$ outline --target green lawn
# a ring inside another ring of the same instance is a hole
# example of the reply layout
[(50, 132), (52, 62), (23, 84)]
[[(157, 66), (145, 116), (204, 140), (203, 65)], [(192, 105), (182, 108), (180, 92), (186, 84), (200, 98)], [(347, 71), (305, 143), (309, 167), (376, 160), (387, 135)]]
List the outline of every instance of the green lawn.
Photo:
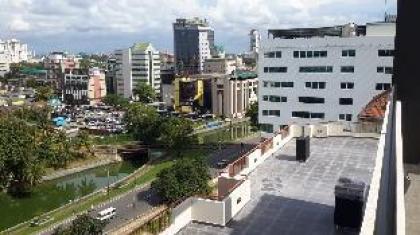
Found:
[[(109, 199), (117, 196), (127, 192), (138, 186), (141, 186), (151, 182), (155, 179), (158, 173), (164, 169), (169, 167), (173, 165), (176, 160), (166, 160), (172, 155), (171, 152), (165, 160), (160, 160), (154, 163), (152, 163), (144, 169), (133, 174), (139, 175), (137, 177), (133, 177), (128, 180), (124, 183), (122, 187), (118, 188), (112, 188), (107, 196), (107, 193), (99, 193), (85, 199), (75, 204), (69, 206), (53, 213), (49, 214), (54, 219), (43, 225), (36, 227), (31, 227), (27, 224), (23, 224), (23, 225), (10, 232), (10, 234), (31, 234), (39, 232), (60, 221), (62, 221), (72, 216), (75, 212), (79, 213), (90, 209), (92, 205), (97, 205), (106, 201)], [(199, 149), (190, 149), (183, 152), (183, 157), (193, 157), (206, 155), (208, 152), (207, 150)]]

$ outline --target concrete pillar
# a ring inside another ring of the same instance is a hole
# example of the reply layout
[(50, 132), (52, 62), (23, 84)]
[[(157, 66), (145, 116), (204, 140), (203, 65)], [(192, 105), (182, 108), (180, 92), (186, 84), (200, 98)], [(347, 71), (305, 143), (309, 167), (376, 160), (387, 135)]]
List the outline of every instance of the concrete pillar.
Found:
[(233, 82), (233, 99), (234, 97), (233, 102), (233, 115), (236, 116), (237, 110), (238, 101), (237, 96), (237, 82), (235, 82), (237, 81)]
[(420, 1), (404, 1), (400, 0), (397, 7), (398, 11), (395, 46), (394, 69), (393, 83), (396, 89), (396, 99), (401, 101), (402, 109), (402, 118), (403, 148), (404, 161), (407, 163), (420, 163), (420, 145), (417, 143), (420, 138), (420, 126), (418, 120), (420, 116), (420, 95), (418, 94), (420, 89), (420, 72), (419, 68), (420, 62), (418, 58), (420, 54), (420, 45), (418, 42), (418, 37), (414, 36), (420, 34), (420, 28), (415, 26), (415, 22), (418, 18), (418, 9), (420, 9)]

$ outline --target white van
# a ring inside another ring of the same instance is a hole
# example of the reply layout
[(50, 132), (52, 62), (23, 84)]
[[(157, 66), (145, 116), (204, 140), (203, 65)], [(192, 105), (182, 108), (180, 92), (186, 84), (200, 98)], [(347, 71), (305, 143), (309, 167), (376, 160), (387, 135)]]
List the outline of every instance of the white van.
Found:
[(115, 216), (116, 212), (116, 208), (112, 207), (108, 207), (110, 208), (107, 208), (99, 212), (98, 211), (98, 216), (95, 218), (101, 221), (107, 220), (113, 218)]

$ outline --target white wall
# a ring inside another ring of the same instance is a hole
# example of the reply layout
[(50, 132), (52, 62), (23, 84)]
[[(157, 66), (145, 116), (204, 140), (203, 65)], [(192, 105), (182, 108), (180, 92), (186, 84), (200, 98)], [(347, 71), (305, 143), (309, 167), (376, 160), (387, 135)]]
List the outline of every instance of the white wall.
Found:
[[(171, 235), (175, 234), (192, 221), (214, 224), (215, 225), (225, 226), (250, 200), (251, 194), (250, 180), (247, 179), (240, 185), (228, 196), (222, 201), (213, 200), (198, 198), (189, 198), (173, 209), (171, 217), (172, 223), (167, 229), (159, 234), (164, 235)], [(238, 204), (239, 197), (240, 199)]]
[[(378, 138), (379, 134), (372, 131), (365, 131), (373, 129), (369, 127), (364, 131), (364, 123), (335, 122), (329, 122), (331, 123), (314, 124), (305, 126), (305, 135), (312, 137), (318, 138), (327, 137), (334, 137), (334, 136), (338, 137), (343, 136), (367, 138)], [(289, 131), (290, 133), (289, 138), (294, 138), (302, 136), (302, 126), (297, 124), (289, 126)]]
[(327, 137), (328, 135), (328, 125), (311, 125), (310, 130), (310, 136), (313, 137), (319, 137), (317, 138)]
[(261, 158), (261, 149), (257, 148), (255, 151), (248, 155), (247, 160), (246, 159), (249, 172), (253, 171), (257, 166), (263, 162), (263, 160)]
[(396, 33), (396, 24), (394, 23), (385, 23), (382, 22), (378, 23), (366, 24), (366, 35), (369, 36), (394, 36)]
[(166, 230), (161, 233), (161, 235), (171, 235), (175, 234), (181, 229), (191, 222), (192, 218), (192, 204), (195, 199), (191, 198), (189, 198), (173, 209), (172, 210), (171, 219), (172, 223)]
[(344, 135), (346, 129), (349, 129), (349, 126), (347, 127), (342, 124), (338, 123), (329, 123), (327, 129), (327, 135), (330, 136), (343, 136), (343, 133)]
[(238, 187), (225, 199), (223, 201), (225, 205), (225, 221), (227, 222), (231, 220), (250, 200), (251, 196), (251, 189), (250, 180), (246, 180)]

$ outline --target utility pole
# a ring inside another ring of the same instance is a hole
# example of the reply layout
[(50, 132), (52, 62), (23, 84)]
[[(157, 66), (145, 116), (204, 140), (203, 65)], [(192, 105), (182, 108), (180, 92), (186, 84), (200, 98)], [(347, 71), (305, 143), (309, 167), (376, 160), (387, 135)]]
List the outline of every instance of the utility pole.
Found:
[(109, 173), (109, 166), (107, 169), (107, 195), (109, 199), (110, 188)]

